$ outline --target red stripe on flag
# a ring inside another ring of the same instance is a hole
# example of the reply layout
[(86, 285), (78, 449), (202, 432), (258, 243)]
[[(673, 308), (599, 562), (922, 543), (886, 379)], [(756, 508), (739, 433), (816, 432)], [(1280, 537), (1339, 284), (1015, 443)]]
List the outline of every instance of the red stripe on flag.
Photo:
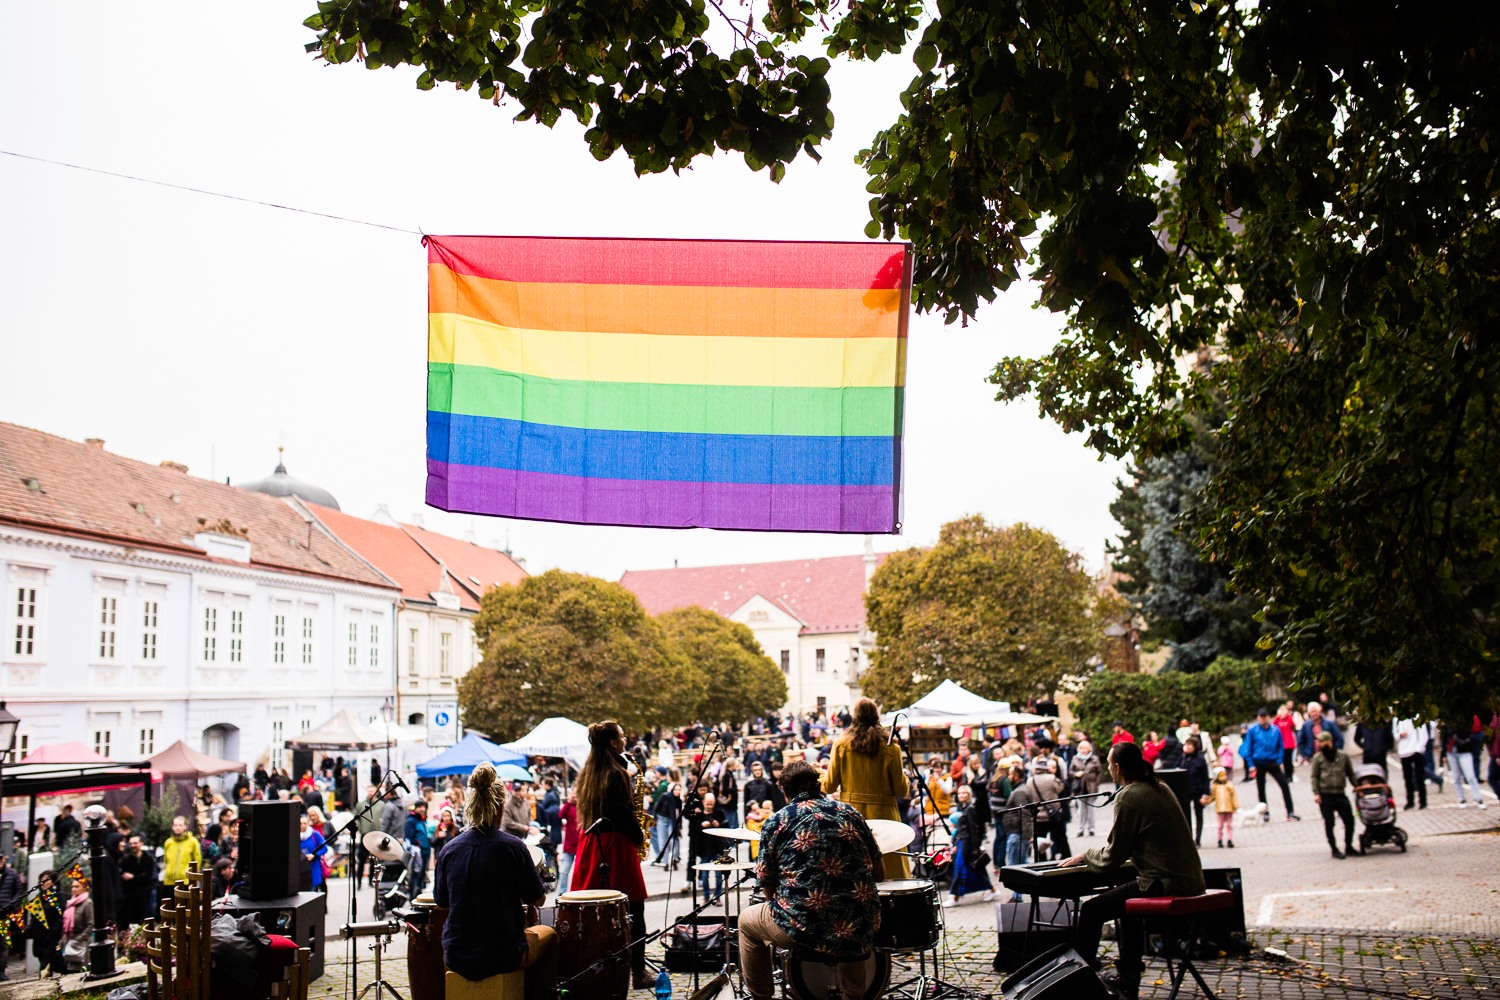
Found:
[(471, 236), (428, 236), (429, 263), (442, 263), (456, 273), (515, 282), (763, 288), (874, 289), (903, 288), (907, 245), (886, 243), (748, 241)]

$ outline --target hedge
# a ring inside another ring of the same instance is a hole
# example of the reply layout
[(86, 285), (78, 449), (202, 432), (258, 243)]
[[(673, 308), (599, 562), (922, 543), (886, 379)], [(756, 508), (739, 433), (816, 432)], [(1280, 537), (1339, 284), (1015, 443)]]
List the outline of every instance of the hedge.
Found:
[(1281, 681), (1279, 668), (1257, 661), (1221, 657), (1202, 672), (1190, 673), (1176, 671), (1153, 674), (1129, 674), (1104, 669), (1091, 677), (1072, 706), (1080, 728), (1098, 740), (1107, 737), (1115, 720), (1121, 720), (1137, 740), (1144, 740), (1149, 731), (1164, 733), (1175, 729), (1182, 717), (1199, 723), (1203, 730), (1213, 735), (1229, 730), (1237, 731), (1242, 723), (1254, 719), (1257, 710), (1279, 694)]

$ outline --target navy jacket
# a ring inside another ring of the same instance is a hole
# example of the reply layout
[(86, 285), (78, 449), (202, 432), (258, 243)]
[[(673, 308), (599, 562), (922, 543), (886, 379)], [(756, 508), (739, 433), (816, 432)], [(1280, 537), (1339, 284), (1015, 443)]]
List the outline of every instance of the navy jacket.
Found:
[[(1297, 743), (1297, 751), (1300, 756), (1306, 759), (1312, 759), (1317, 750), (1311, 720), (1306, 720), (1298, 732)], [(1345, 740), (1339, 727), (1325, 716), (1321, 720), (1323, 731), (1331, 732), (1333, 736), (1334, 747), (1338, 750), (1343, 749)]]

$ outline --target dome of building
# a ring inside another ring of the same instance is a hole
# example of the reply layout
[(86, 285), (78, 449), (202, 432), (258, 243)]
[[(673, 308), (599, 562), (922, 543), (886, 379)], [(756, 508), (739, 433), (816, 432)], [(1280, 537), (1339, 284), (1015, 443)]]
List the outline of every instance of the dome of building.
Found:
[(278, 449), (278, 464), (270, 476), (261, 480), (236, 484), (239, 488), (277, 497), (293, 496), (306, 501), (337, 510), (341, 509), (337, 501), (330, 493), (323, 489), (290, 476), (281, 460), (282, 449)]

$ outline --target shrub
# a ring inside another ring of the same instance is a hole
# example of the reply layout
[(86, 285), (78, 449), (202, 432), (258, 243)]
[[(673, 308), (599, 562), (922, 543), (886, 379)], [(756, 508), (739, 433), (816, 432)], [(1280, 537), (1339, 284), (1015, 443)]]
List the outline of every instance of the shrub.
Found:
[(1114, 720), (1122, 720), (1139, 741), (1150, 731), (1165, 733), (1175, 729), (1182, 717), (1198, 722), (1204, 731), (1214, 735), (1254, 718), (1256, 712), (1279, 687), (1280, 669), (1257, 661), (1221, 657), (1199, 674), (1176, 671), (1154, 674), (1128, 674), (1105, 670), (1092, 675), (1073, 706), (1081, 728), (1097, 739), (1106, 739)]

